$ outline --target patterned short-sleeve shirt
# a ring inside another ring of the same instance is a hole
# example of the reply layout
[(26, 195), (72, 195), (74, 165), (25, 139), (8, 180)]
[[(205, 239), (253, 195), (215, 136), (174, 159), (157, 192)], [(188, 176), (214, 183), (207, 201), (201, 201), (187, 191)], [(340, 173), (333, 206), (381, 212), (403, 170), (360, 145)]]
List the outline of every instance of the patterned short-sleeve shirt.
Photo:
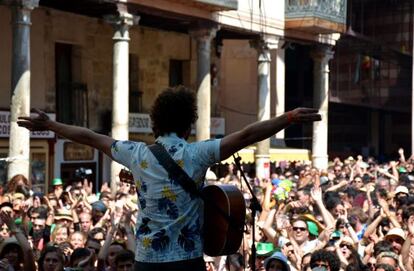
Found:
[[(118, 162), (131, 170), (137, 187), (139, 212), (138, 213), (136, 238), (137, 242), (135, 256), (135, 260), (141, 262), (168, 262), (186, 260), (203, 256), (202, 236), (203, 214), (202, 200), (191, 196), (177, 183), (168, 177), (167, 173), (150, 151), (145, 143), (128, 141), (115, 141), (111, 149), (112, 156)], [(157, 142), (162, 144), (173, 158), (197, 184), (200, 190), (204, 184), (204, 177), (208, 167), (220, 161), (220, 139), (208, 140), (200, 142), (189, 143), (173, 134), (157, 138)]]

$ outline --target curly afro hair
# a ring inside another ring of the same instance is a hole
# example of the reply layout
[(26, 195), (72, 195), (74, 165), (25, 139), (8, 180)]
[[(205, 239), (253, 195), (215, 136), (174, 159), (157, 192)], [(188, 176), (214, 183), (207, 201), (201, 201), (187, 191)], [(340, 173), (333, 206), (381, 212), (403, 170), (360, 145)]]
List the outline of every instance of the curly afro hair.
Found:
[(311, 258), (310, 265), (312, 269), (315, 264), (319, 261), (324, 262), (326, 262), (329, 266), (331, 271), (339, 271), (340, 269), (340, 260), (336, 254), (332, 252), (324, 250), (317, 250), (312, 253)]
[(152, 127), (155, 137), (162, 136), (174, 132), (180, 137), (184, 137), (198, 117), (197, 112), (196, 97), (194, 92), (183, 86), (178, 86), (173, 88), (168, 88), (161, 93), (156, 99), (151, 109), (150, 115), (152, 123)]

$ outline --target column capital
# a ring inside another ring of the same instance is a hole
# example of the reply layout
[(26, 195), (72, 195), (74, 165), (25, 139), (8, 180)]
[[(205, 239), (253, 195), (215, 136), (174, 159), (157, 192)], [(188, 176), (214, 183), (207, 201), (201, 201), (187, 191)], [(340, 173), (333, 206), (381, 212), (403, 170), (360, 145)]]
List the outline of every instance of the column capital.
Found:
[(214, 38), (215, 38), (216, 34), (220, 27), (216, 24), (210, 23), (200, 23), (193, 27), (189, 30), (189, 34), (190, 36), (198, 41), (202, 41), (209, 42)]
[(140, 17), (129, 13), (127, 12), (119, 12), (116, 14), (106, 15), (104, 16), (104, 20), (109, 24), (113, 25), (115, 27), (128, 27), (128, 28), (139, 23)]
[(272, 40), (260, 38), (261, 39), (257, 39), (251, 40), (249, 42), (251, 47), (257, 50), (259, 55), (258, 56), (258, 61), (261, 62), (271, 62), (270, 50), (276, 48), (274, 47), (275, 43), (274, 44), (275, 40)]
[(39, 6), (39, 0), (9, 0), (5, 2), (7, 3), (6, 4), (10, 5), (12, 12), (12, 24), (30, 26), (31, 24), (31, 13), (33, 9)]
[(38, 7), (39, 5), (39, 0), (6, 0), (3, 2), (7, 5), (13, 6), (24, 9), (31, 10)]
[(312, 49), (310, 54), (311, 58), (315, 61), (324, 62), (329, 62), (334, 56), (334, 52), (330, 46), (317, 46)]
[(113, 26), (115, 30), (115, 33), (113, 37), (113, 40), (124, 40), (129, 41), (129, 35), (128, 31), (131, 26), (136, 25), (139, 23), (140, 17), (129, 13), (124, 11), (122, 11), (115, 14), (105, 15), (104, 18), (105, 21)]

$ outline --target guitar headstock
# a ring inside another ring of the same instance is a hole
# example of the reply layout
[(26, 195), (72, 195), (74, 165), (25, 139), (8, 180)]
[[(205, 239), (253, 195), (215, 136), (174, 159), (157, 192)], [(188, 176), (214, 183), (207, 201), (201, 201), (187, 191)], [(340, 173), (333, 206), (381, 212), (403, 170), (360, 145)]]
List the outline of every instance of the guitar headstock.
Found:
[(134, 178), (132, 172), (127, 169), (123, 168), (125, 169), (121, 169), (119, 173), (119, 177), (121, 182), (132, 183), (133, 185), (134, 181)]

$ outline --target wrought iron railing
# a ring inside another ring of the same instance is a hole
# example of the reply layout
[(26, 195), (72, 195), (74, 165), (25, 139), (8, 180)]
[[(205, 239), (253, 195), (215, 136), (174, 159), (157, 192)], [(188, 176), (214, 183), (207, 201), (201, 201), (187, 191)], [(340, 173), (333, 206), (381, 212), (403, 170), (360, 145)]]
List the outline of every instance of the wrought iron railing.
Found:
[(346, 24), (347, 0), (285, 0), (285, 18), (290, 19), (311, 17), (315, 17), (339, 23)]
[(57, 106), (58, 104), (57, 113), (57, 119), (61, 122), (85, 127), (89, 127), (89, 119), (88, 96), (88, 90), (86, 84), (72, 82), (70, 83), (61, 83), (58, 89)]

